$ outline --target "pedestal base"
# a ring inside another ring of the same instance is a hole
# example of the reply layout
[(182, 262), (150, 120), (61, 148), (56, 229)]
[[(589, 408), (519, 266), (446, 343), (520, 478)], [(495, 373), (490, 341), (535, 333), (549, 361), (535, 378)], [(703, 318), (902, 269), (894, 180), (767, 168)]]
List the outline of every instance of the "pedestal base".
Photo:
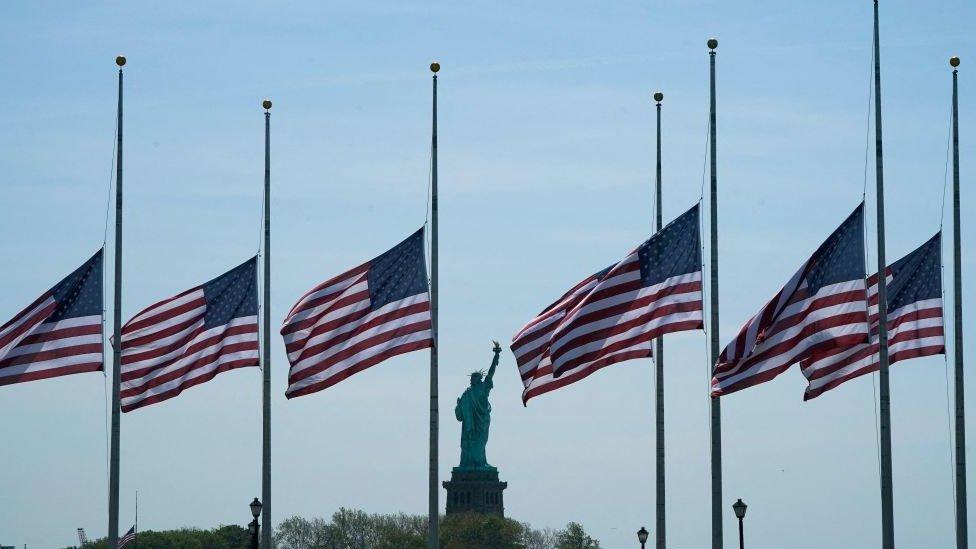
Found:
[(507, 482), (500, 482), (497, 470), (469, 470), (454, 468), (452, 472), (451, 480), (441, 483), (447, 491), (446, 515), (469, 512), (504, 516), (503, 492), (507, 487)]

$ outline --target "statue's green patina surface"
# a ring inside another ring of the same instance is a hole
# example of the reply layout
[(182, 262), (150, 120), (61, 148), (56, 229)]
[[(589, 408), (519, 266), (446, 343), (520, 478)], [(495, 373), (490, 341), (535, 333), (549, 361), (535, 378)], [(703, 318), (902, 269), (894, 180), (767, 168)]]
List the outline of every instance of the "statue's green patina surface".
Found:
[(455, 409), (456, 419), (462, 423), (461, 442), (461, 456), (460, 465), (456, 470), (479, 471), (496, 471), (495, 467), (487, 463), (486, 454), (486, 446), (489, 434), (491, 407), (488, 397), (493, 385), (493, 376), (500, 357), (501, 347), (496, 340), (493, 349), (494, 355), (488, 373), (483, 376), (482, 372), (475, 372), (471, 374), (470, 385), (458, 399)]

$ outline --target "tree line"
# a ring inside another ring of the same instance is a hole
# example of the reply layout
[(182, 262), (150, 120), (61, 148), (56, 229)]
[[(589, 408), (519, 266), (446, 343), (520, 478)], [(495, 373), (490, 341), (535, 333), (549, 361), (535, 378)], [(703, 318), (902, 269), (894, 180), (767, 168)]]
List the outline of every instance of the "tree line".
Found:
[[(294, 516), (283, 521), (276, 527), (274, 537), (275, 549), (426, 549), (427, 516), (396, 514), (369, 514), (360, 510), (342, 508), (329, 519)], [(534, 529), (527, 523), (491, 515), (473, 514), (455, 514), (441, 519), (440, 544), (443, 549), (601, 549), (599, 541), (588, 535), (580, 524), (571, 522), (563, 529)], [(244, 526), (226, 525), (208, 530), (191, 528), (163, 531), (138, 532), (138, 549), (250, 549), (250, 535)], [(86, 544), (80, 549), (107, 549), (107, 540), (103, 538)]]

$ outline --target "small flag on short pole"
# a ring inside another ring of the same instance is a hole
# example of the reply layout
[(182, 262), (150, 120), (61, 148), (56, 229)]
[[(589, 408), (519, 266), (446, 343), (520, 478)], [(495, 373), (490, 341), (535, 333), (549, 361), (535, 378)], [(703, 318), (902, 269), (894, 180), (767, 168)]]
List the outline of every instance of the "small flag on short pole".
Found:
[(121, 549), (131, 543), (135, 543), (136, 535), (135, 526), (133, 526), (119, 539), (118, 548)]

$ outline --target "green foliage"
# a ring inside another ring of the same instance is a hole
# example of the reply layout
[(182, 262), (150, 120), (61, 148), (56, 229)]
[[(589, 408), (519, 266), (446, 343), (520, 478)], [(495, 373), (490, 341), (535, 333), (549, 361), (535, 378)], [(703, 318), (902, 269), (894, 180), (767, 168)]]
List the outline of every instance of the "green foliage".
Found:
[[(309, 520), (301, 517), (292, 517), (283, 521), (276, 530), (276, 549), (425, 549), (427, 536), (427, 518), (423, 516), (399, 514), (395, 515), (367, 514), (357, 510), (339, 509), (328, 522), (318, 518)], [(600, 549), (599, 542), (590, 537), (578, 523), (570, 523), (565, 530), (535, 530), (529, 524), (490, 515), (472, 514), (457, 514), (442, 519), (439, 532), (442, 549)]]
[(443, 520), (440, 527), (440, 540), (442, 549), (481, 549), (485, 548), (500, 549), (522, 549), (523, 525), (513, 520), (496, 516), (470, 513), (452, 515)]
[(564, 530), (557, 534), (556, 539), (556, 549), (600, 549), (600, 543), (588, 535), (579, 523), (570, 522)]
[(283, 521), (276, 530), (275, 541), (277, 549), (411, 549), (416, 547), (421, 549), (426, 546), (426, 518), (402, 514), (394, 515), (369, 515), (362, 511), (343, 508), (333, 514), (331, 522), (327, 522), (319, 518), (309, 520), (301, 517), (292, 517)]
[[(152, 531), (137, 532), (138, 549), (250, 549), (250, 537), (246, 528), (233, 525), (229, 525), (210, 530), (191, 529), (187, 528), (160, 532)], [(81, 549), (106, 549), (108, 545), (106, 537), (85, 544)]]
[[(368, 514), (362, 511), (342, 508), (327, 521), (321, 518), (308, 519), (296, 516), (283, 520), (274, 531), (275, 549), (425, 549), (427, 536), (427, 516), (401, 514)], [(600, 543), (588, 535), (579, 524), (571, 521), (564, 530), (535, 530), (528, 524), (501, 517), (471, 513), (452, 515), (441, 520), (440, 531), (442, 549), (600, 549)], [(138, 533), (138, 549), (249, 549), (250, 535), (245, 527), (230, 525), (210, 530), (191, 529), (187, 528), (160, 532), (148, 531)], [(86, 544), (80, 549), (106, 549), (108, 541), (103, 538)]]
[(418, 535), (405, 532), (392, 531), (385, 533), (376, 549), (426, 549), (426, 536), (422, 537)]

